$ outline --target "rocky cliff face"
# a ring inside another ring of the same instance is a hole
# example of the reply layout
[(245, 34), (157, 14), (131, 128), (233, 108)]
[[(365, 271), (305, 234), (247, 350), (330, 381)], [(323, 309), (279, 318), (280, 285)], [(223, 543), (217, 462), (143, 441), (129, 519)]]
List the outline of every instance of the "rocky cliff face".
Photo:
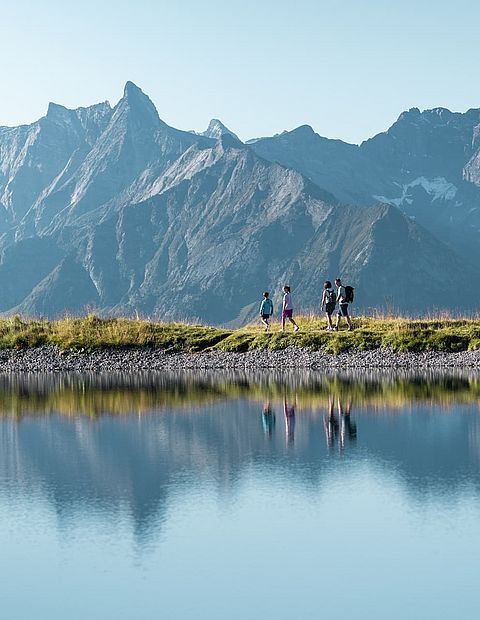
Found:
[[(390, 130), (359, 146), (322, 138), (307, 126), (246, 145), (216, 119), (202, 135), (177, 130), (163, 123), (150, 99), (137, 86), (128, 82), (122, 98), (113, 109), (106, 103), (71, 111), (51, 103), (46, 116), (30, 126), (0, 129), (0, 280), (2, 287), (0, 310), (53, 316), (94, 307), (103, 312), (137, 313), (164, 318), (196, 318), (215, 323), (240, 323), (255, 314), (262, 290), (271, 289), (276, 303), (286, 278), (294, 289), (298, 309), (317, 309), (323, 280), (340, 275), (356, 287), (357, 308), (386, 307), (413, 312), (443, 308), (471, 310), (479, 303), (477, 270), (459, 257), (478, 250), (478, 188), (479, 110), (460, 115), (443, 110), (404, 113)], [(452, 283), (456, 290), (473, 290), (468, 299), (452, 293)]]
[(424, 226), (447, 245), (468, 260), (480, 258), (480, 245), (477, 240), (480, 229), (480, 109), (474, 109), (462, 114), (439, 108), (422, 112), (415, 108), (403, 113), (390, 129), (357, 146), (320, 137), (307, 126), (270, 138), (263, 138), (254, 142), (251, 147), (263, 157), (298, 170), (348, 204), (366, 206), (381, 202), (395, 206)]

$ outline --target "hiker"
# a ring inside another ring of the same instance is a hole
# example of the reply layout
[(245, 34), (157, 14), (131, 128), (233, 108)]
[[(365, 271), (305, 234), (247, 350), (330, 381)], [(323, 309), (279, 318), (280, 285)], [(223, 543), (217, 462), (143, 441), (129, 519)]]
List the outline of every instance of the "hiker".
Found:
[(337, 296), (335, 290), (334, 290), (330, 281), (325, 281), (323, 291), (321, 306), (323, 311), (327, 314), (327, 320), (328, 324), (326, 330), (329, 331), (333, 331), (332, 316), (336, 306), (336, 300)]
[(283, 298), (282, 313), (282, 326), (281, 331), (284, 332), (285, 330), (285, 322), (287, 318), (293, 325), (294, 327), (294, 333), (300, 329), (293, 318), (293, 306), (290, 286), (286, 285), (283, 288), (284, 294)]
[(273, 314), (273, 303), (269, 297), (269, 292), (263, 292), (263, 299), (261, 303), (260, 310), (260, 314), (262, 323), (266, 326), (264, 331), (268, 331), (270, 327), (270, 323), (269, 322), (270, 318)]
[(348, 330), (353, 332), (353, 327), (351, 319), (348, 312), (348, 308), (350, 301), (353, 301), (353, 288), (343, 286), (340, 278), (335, 279), (335, 284), (337, 288), (337, 295), (336, 300), (339, 305), (339, 309), (337, 314), (336, 323), (334, 330), (337, 331), (338, 329), (341, 317), (345, 318), (348, 325)]

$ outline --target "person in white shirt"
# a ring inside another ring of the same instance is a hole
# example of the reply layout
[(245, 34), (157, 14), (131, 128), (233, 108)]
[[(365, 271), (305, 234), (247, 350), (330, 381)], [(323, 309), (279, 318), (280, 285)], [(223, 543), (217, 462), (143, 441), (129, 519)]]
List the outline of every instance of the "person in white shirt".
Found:
[(293, 306), (290, 286), (286, 285), (283, 288), (284, 294), (283, 298), (282, 313), (282, 326), (281, 331), (284, 332), (285, 330), (285, 322), (287, 318), (294, 326), (294, 330), (295, 332), (299, 330), (299, 328), (293, 318)]
[(335, 279), (335, 284), (337, 288), (337, 298), (336, 300), (339, 305), (339, 309), (337, 314), (336, 323), (334, 330), (338, 331), (339, 324), (341, 317), (345, 318), (348, 325), (348, 330), (353, 332), (353, 327), (351, 319), (348, 312), (348, 304), (345, 288), (342, 284), (340, 278)]

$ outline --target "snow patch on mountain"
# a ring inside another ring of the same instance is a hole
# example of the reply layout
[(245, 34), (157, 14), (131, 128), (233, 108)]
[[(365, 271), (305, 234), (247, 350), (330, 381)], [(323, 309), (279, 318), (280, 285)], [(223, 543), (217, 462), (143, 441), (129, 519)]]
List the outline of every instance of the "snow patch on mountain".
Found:
[(452, 183), (448, 181), (443, 177), (437, 177), (430, 179), (422, 176), (405, 185), (396, 184), (401, 188), (402, 192), (401, 196), (397, 198), (390, 198), (378, 195), (372, 196), (377, 200), (384, 203), (391, 204), (398, 207), (406, 203), (410, 205), (413, 201), (412, 192), (412, 188), (421, 187), (431, 198), (432, 202), (440, 199), (445, 200), (451, 200), (455, 197), (458, 188)]

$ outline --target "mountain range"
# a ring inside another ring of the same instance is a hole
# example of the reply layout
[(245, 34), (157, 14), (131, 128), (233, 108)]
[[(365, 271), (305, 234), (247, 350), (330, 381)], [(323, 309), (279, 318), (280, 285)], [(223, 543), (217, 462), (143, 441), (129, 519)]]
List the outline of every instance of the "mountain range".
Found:
[(73, 110), (51, 103), (45, 116), (31, 125), (0, 128), (0, 313), (53, 316), (93, 309), (103, 314), (139, 315), (165, 319), (200, 319), (209, 323), (240, 324), (255, 316), (263, 290), (271, 290), (277, 306), (283, 283), (291, 284), (298, 311), (318, 310), (323, 281), (338, 276), (355, 287), (357, 311), (388, 309), (413, 314), (438, 311), (473, 312), (480, 303), (480, 108), (457, 114), (442, 108), (421, 112), (415, 108), (401, 114), (391, 128), (358, 146), (321, 137), (308, 126), (244, 143), (217, 118), (201, 133), (176, 129), (162, 121), (150, 99), (134, 84), (127, 81), (122, 99), (112, 108), (108, 102)]

